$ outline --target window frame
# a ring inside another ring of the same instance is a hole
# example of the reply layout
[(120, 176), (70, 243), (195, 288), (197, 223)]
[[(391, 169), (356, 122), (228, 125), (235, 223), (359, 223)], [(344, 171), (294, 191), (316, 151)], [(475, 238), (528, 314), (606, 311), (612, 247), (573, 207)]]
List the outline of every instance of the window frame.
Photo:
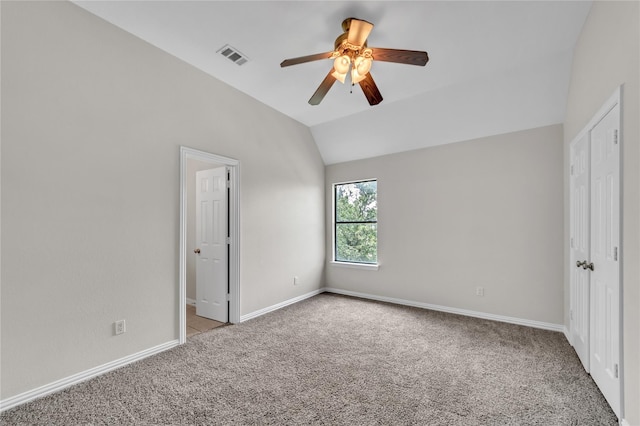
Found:
[[(332, 184), (333, 216), (333, 233), (332, 256), (332, 264), (349, 267), (367, 269), (378, 269), (378, 241), (377, 237), (378, 233), (377, 224), (378, 226), (377, 211), (377, 202), (378, 190), (377, 186), (378, 180), (377, 178), (367, 178), (369, 179), (349, 180), (351, 181), (337, 182)], [(339, 260), (337, 257), (337, 232), (338, 224), (376, 224), (376, 262), (364, 262), (344, 260)], [(376, 182), (376, 220), (360, 221), (338, 221), (337, 207), (337, 186), (353, 184), (366, 183), (368, 182)]]

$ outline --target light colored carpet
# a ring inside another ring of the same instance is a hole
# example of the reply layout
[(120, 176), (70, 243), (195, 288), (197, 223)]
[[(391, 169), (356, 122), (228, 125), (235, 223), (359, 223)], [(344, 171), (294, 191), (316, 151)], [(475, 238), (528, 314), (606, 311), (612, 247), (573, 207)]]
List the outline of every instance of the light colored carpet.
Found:
[(266, 425), (326, 424), (349, 425), (615, 425), (618, 421), (589, 376), (585, 373), (572, 349), (560, 333), (329, 294), (323, 294), (238, 325), (224, 327), (194, 336), (184, 345), (3, 413), (0, 417), (1, 425), (100, 425), (104, 424), (157, 425), (255, 424)]

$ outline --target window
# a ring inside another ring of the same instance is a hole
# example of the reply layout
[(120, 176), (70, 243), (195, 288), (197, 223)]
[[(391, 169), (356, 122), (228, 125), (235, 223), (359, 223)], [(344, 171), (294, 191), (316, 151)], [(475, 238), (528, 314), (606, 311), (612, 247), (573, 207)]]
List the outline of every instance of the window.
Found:
[(377, 181), (372, 179), (367, 181), (334, 184), (334, 261), (341, 262), (372, 264), (377, 264)]

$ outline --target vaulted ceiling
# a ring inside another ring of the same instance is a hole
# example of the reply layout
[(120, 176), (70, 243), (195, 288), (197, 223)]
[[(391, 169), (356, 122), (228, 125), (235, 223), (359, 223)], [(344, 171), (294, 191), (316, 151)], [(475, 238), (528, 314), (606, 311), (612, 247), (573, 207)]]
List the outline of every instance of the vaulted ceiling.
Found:
[[(148, 1), (78, 1), (74, 3), (302, 123), (309, 126), (325, 163), (329, 164), (488, 136), (563, 122), (568, 91), (572, 52), (591, 5), (590, 1), (185, 1)], [(347, 16), (367, 20), (375, 25), (368, 39), (368, 46), (427, 51), (430, 59), (425, 67), (374, 61), (371, 73), (384, 99), (380, 105), (370, 106), (358, 86), (335, 84), (319, 106), (306, 103), (332, 66), (331, 60), (322, 60), (284, 68), (279, 65), (283, 59), (330, 51), (337, 36), (342, 33), (341, 23)], [(225, 45), (230, 45), (249, 59), (241, 67), (217, 52)]]

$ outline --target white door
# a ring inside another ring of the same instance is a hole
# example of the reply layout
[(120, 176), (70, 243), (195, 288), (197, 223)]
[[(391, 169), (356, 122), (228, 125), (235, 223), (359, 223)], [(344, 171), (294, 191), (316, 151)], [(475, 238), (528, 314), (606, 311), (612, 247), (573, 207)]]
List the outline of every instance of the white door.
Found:
[(589, 177), (590, 165), (588, 135), (586, 132), (571, 144), (570, 151), (570, 206), (571, 228), (570, 251), (570, 306), (570, 326), (572, 343), (586, 371), (589, 372), (590, 353), (589, 338), (590, 281), (589, 272), (584, 266), (590, 256), (590, 202)]
[(620, 217), (620, 174), (619, 170), (620, 152), (618, 137), (620, 118), (620, 107), (618, 103), (590, 130), (591, 154), (591, 241), (590, 260), (593, 269), (590, 273), (591, 289), (591, 351), (590, 370), (592, 377), (616, 414), (620, 416), (620, 327), (620, 271), (619, 267)]
[(197, 257), (196, 266), (196, 315), (223, 322), (228, 322), (228, 305), (227, 301), (228, 285), (227, 214), (227, 173), (226, 167), (196, 172), (196, 247), (193, 254)]

